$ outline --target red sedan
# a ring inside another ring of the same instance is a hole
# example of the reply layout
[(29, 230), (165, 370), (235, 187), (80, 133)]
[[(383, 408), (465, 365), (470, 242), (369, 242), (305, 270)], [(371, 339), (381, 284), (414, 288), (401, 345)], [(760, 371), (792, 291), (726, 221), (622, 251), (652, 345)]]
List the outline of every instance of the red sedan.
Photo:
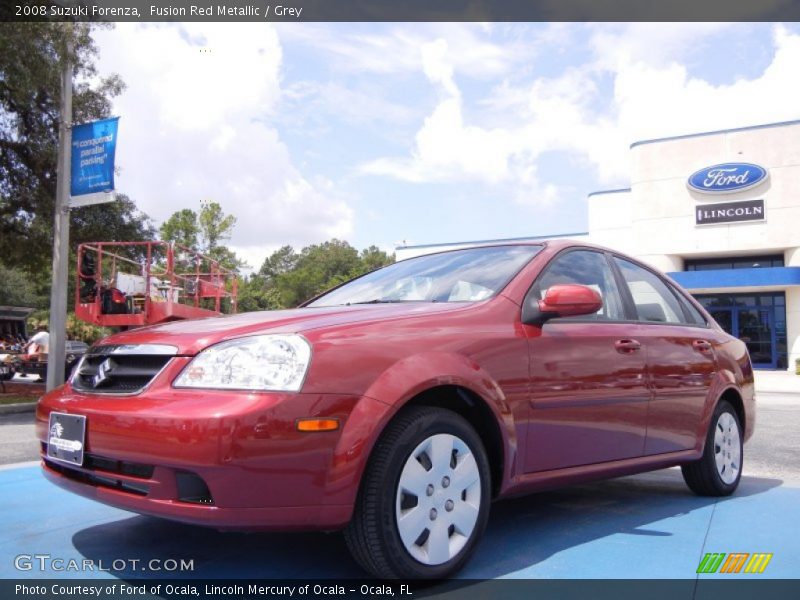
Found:
[(566, 241), (485, 246), (412, 258), (359, 277), (295, 309), (180, 322), (118, 333), (91, 347), (67, 384), (41, 398), (36, 415), (46, 478), (71, 491), (128, 510), (221, 529), (341, 529), (357, 562), (378, 577), (444, 577), (463, 566), (482, 535), (493, 498), (680, 465), (689, 488), (702, 495), (730, 495), (742, 477), (743, 443), (752, 435), (755, 418), (753, 371), (745, 344), (724, 332), (694, 299), (668, 278), (640, 262), (610, 250)]

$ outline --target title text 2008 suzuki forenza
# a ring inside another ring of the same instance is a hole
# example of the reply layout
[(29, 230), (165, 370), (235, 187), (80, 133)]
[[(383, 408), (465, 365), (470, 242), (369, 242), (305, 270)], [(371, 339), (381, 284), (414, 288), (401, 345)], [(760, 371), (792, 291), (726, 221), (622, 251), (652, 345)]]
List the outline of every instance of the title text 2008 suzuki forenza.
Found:
[(225, 529), (342, 529), (356, 561), (379, 577), (444, 577), (463, 565), (484, 531), (492, 498), (681, 464), (688, 487), (702, 495), (726, 495), (736, 490), (741, 474), (744, 442), (752, 435), (755, 419), (752, 366), (744, 343), (724, 332), (695, 300), (667, 278), (638, 261), (609, 250), (565, 241), (486, 246), (412, 258), (362, 276), (293, 310), (254, 313), (161, 325), (117, 334), (92, 347), (66, 385), (42, 397), (36, 414), (45, 475), (54, 483), (87, 497), (140, 513)]

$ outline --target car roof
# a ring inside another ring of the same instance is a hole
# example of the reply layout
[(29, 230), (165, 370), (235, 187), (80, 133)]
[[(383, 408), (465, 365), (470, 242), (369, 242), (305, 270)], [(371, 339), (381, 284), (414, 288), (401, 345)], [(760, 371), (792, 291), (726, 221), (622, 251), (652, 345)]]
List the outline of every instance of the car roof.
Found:
[(616, 250), (588, 242), (566, 238), (552, 238), (552, 239), (508, 241), (495, 242), (477, 243), (455, 248), (444, 249), (419, 256), (424, 256), (478, 248), (501, 247), (532, 246), (537, 246), (546, 247), (555, 251), (571, 247), (589, 248), (601, 251), (605, 251), (625, 255), (625, 254)]

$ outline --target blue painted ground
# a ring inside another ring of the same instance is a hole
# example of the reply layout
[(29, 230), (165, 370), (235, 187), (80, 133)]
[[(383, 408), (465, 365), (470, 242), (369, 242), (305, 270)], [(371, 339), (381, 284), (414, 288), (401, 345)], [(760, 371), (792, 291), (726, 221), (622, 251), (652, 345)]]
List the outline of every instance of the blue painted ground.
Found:
[[(776, 479), (744, 477), (736, 496), (720, 500), (696, 497), (684, 485), (678, 470), (672, 469), (495, 503), (487, 532), (476, 554), (459, 576), (466, 578), (652, 578), (694, 579), (697, 566), (705, 552), (772, 552), (774, 556), (761, 578), (798, 578), (800, 574), (800, 488)], [(34, 569), (23, 574), (14, 568), (15, 555), (46, 553), (54, 558), (101, 561), (106, 565), (117, 559), (193, 559), (195, 570), (182, 576), (195, 578), (356, 578), (364, 575), (349, 557), (341, 534), (226, 533), (149, 518), (108, 507), (65, 492), (45, 481), (36, 466), (0, 471), (0, 578), (86, 578), (86, 573)], [(90, 577), (158, 577), (160, 573), (126, 570), (113, 574), (100, 572)], [(729, 575), (705, 575), (701, 578), (733, 577)], [(166, 577), (180, 577), (180, 573), (162, 573)], [(739, 578), (754, 578), (740, 573)]]

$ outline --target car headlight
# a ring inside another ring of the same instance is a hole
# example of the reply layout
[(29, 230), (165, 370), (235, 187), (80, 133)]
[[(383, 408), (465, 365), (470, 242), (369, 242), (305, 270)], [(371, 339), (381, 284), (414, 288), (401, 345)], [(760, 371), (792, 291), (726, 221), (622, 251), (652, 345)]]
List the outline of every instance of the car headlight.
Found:
[(274, 334), (239, 338), (214, 345), (204, 350), (192, 359), (173, 383), (173, 387), (254, 390), (285, 391), (297, 391), (301, 388), (311, 357), (311, 346), (302, 336)]

